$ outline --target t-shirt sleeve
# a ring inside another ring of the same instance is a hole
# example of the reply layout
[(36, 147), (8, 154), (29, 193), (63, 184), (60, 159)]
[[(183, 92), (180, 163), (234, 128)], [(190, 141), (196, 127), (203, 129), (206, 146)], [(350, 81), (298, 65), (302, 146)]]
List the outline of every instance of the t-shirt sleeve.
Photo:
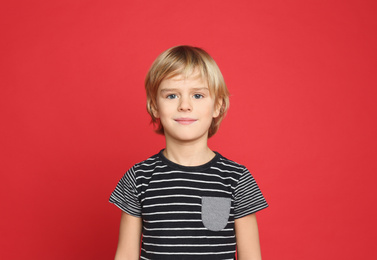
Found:
[(234, 204), (235, 219), (243, 217), (254, 213), (267, 207), (269, 207), (257, 184), (255, 180), (247, 168), (245, 168), (239, 180), (235, 190), (235, 206)]
[(109, 202), (114, 204), (118, 207), (123, 211), (133, 216), (141, 217), (141, 206), (138, 197), (135, 174), (133, 166), (121, 179), (118, 183), (115, 189), (112, 193), (110, 197)]

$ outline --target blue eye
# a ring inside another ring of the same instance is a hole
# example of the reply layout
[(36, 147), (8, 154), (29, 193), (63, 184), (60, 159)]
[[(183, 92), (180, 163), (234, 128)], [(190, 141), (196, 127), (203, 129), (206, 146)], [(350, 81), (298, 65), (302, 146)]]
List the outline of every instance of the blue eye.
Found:
[(199, 94), (194, 94), (194, 98), (196, 99), (200, 99), (203, 98), (203, 95)]
[(173, 94), (171, 94), (167, 96), (167, 99), (173, 99), (177, 98), (177, 95)]

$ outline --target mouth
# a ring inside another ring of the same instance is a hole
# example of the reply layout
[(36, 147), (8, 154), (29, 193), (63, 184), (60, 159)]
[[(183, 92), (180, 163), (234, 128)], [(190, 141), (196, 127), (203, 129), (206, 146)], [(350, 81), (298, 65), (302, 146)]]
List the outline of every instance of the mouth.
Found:
[(197, 121), (196, 119), (188, 118), (176, 118), (178, 119), (173, 119), (180, 124), (184, 125), (188, 125), (193, 123)]

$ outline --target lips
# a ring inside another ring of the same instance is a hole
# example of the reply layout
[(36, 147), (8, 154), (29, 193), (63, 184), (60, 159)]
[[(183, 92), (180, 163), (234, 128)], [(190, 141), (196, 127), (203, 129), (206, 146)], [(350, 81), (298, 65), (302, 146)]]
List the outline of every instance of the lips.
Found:
[(184, 125), (188, 125), (193, 123), (197, 121), (196, 119), (188, 118), (176, 118), (178, 119), (173, 119), (180, 124)]

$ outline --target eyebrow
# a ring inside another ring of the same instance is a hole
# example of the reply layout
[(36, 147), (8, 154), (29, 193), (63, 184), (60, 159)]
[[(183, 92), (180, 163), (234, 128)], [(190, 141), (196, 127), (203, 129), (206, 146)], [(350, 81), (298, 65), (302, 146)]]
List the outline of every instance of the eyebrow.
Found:
[[(166, 88), (159, 90), (162, 92), (166, 92), (179, 91), (179, 89), (175, 88)], [(202, 88), (193, 88), (189, 90), (192, 90), (197, 91), (201, 91), (205, 90), (209, 91), (209, 88), (204, 87)]]

